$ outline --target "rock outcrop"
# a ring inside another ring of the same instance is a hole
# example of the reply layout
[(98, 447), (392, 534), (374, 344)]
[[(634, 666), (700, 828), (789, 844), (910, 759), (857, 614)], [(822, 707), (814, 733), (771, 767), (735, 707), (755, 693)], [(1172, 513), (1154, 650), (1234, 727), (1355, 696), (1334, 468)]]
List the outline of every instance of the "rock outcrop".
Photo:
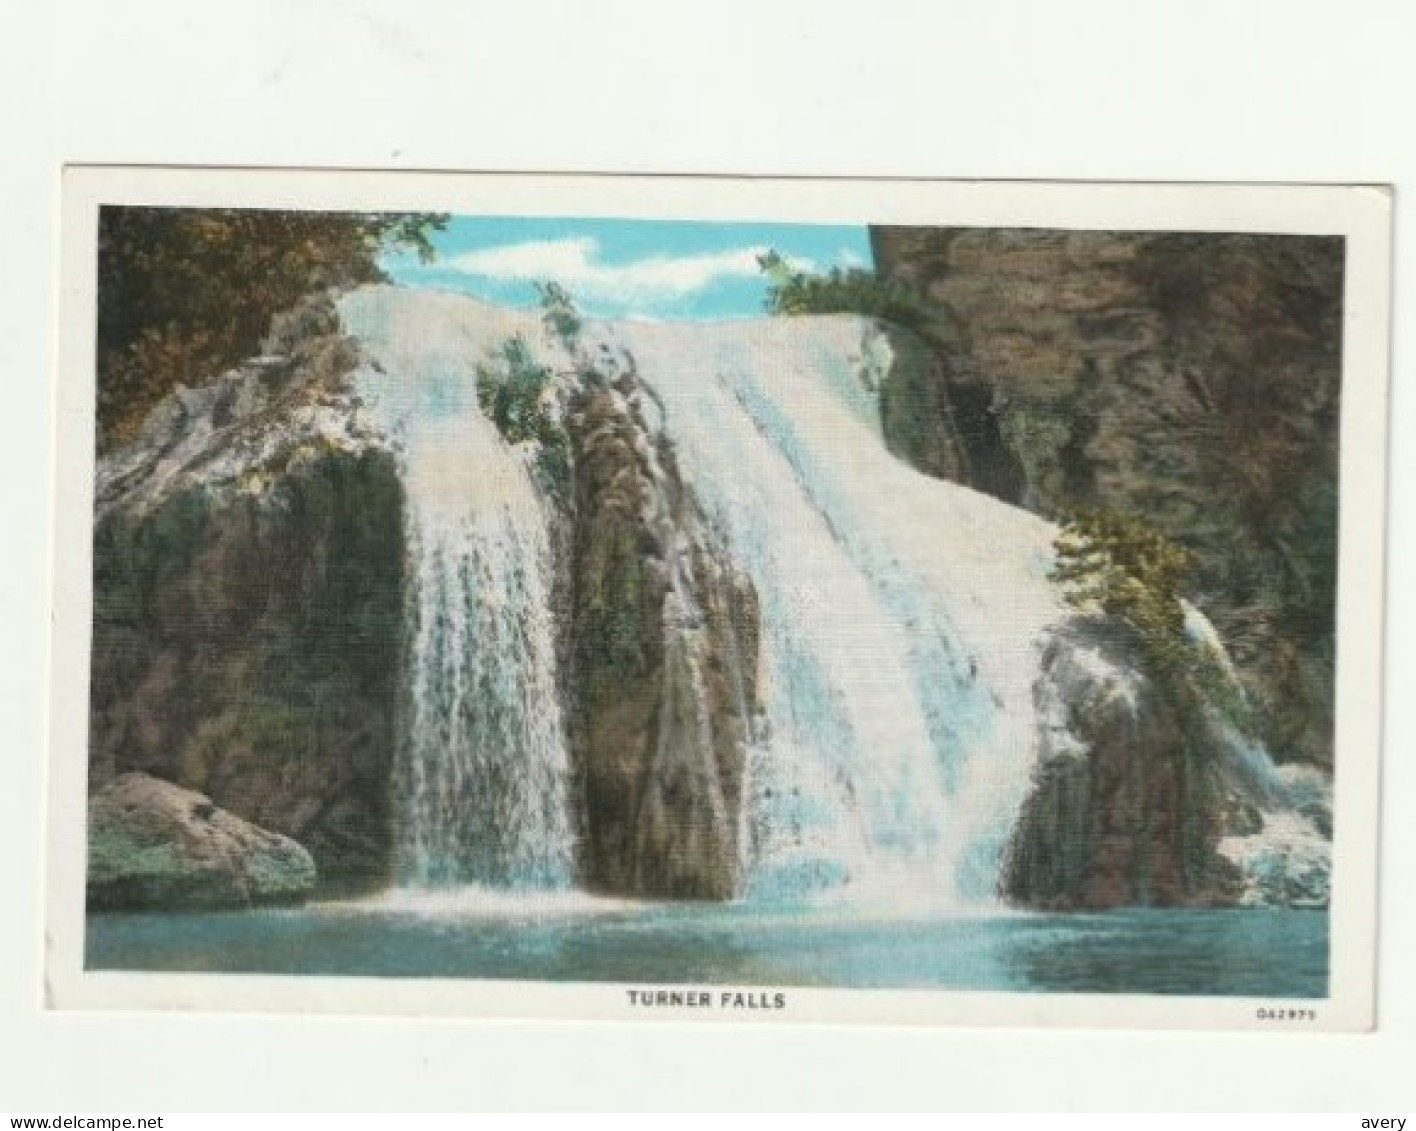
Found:
[[(1233, 903), (1240, 889), (1238, 874), (1215, 848), (1223, 832), (1221, 753), (1224, 743), (1215, 735), (1197, 731), (1196, 720), (1181, 718), (1172, 697), (1146, 673), (1142, 659), (1117, 639), (1105, 641), (1094, 629), (1080, 622), (1058, 633), (1049, 643), (1035, 694), (1042, 721), (1034, 791), (1021, 811), (1002, 876), (1002, 889), (1012, 903), (1051, 910), (1095, 909), (1132, 905), (1177, 906)], [(1121, 665), (1114, 660), (1120, 650), (1132, 652)]]
[(741, 813), (746, 752), (754, 714), (759, 627), (755, 593), (749, 579), (733, 570), (716, 547), (677, 469), (670, 444), (648, 423), (654, 407), (631, 367), (603, 359), (572, 399), (565, 419), (573, 454), (575, 490), (572, 508), (570, 672), (577, 691), (571, 742), (582, 790), (582, 869), (585, 883), (594, 890), (646, 897), (722, 899), (735, 895), (741, 887)]
[(1277, 769), (1226, 722), (1217, 707), (1158, 673), (1122, 627), (1080, 617), (1051, 635), (1035, 690), (1040, 723), (1032, 791), (1019, 814), (1000, 876), (1000, 892), (1014, 905), (1047, 910), (1095, 910), (1126, 906), (1325, 906), (1331, 865), (1330, 810), (1323, 810), (1325, 772), (1311, 768)]
[(208, 797), (141, 773), (124, 773), (110, 782), (91, 799), (88, 817), (87, 906), (92, 910), (217, 910), (299, 902), (311, 894), (316, 884), (316, 867), (310, 854), (295, 841), (251, 824), (214, 805)]
[(175, 392), (156, 409), (134, 442), (101, 460), (97, 477), (90, 775), (94, 790), (128, 771), (142, 771), (201, 792), (223, 809), (307, 845), (328, 884), (371, 884), (387, 876), (390, 844), (390, 768), (396, 746), (402, 606), (402, 496), (393, 457), (362, 411), (347, 379), (356, 358), (327, 301), (313, 300), (275, 323), (262, 355), (203, 387)]
[[(877, 269), (885, 278), (917, 288), (938, 316), (915, 327), (936, 355), (932, 373), (917, 365), (909, 402), (924, 414), (895, 446), (923, 471), (952, 478), (1053, 519), (1083, 508), (1142, 514), (1171, 538), (1198, 552), (1200, 602), (1228, 646), (1277, 760), (1331, 765), (1338, 415), (1340, 383), (1343, 244), (1337, 238), (1206, 233), (1140, 233), (880, 227), (871, 231)], [(887, 432), (903, 435), (887, 411)]]

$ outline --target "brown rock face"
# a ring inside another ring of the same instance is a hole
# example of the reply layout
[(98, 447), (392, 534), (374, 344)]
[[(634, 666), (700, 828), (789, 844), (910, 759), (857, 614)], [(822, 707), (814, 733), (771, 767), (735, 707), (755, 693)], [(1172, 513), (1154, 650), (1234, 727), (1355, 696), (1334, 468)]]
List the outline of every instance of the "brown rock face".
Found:
[[(1200, 555), (1194, 597), (1224, 638), (1251, 699), (1265, 716), (1268, 747), (1278, 759), (1331, 764), (1338, 425), (1344, 248), (1338, 238), (1197, 233), (1124, 233), (1029, 230), (875, 228), (872, 237), (878, 272), (921, 289), (939, 311), (935, 322), (916, 327), (936, 354), (935, 374), (919, 371), (914, 384), (942, 383), (943, 391), (916, 390), (909, 400), (926, 418), (910, 423), (912, 442), (891, 444), (924, 471), (953, 478), (1054, 519), (1080, 508), (1137, 513)], [(950, 442), (965, 458), (950, 458)]]
[(591, 889), (643, 897), (721, 899), (733, 896), (739, 887), (739, 833), (746, 746), (755, 708), (758, 623), (755, 592), (749, 580), (733, 572), (716, 551), (697, 508), (678, 475), (671, 448), (646, 425), (642, 408), (645, 394), (631, 370), (606, 381), (591, 381), (575, 399), (567, 418), (575, 469), (571, 579), (571, 670), (578, 693), (571, 740), (581, 789), (583, 876)]
[[(1146, 675), (1144, 661), (1114, 633), (1107, 638), (1080, 622), (1059, 633), (1049, 644), (1035, 694), (1045, 724), (1039, 735), (1040, 763), (1034, 775), (1034, 790), (1020, 813), (1002, 869), (1001, 891), (1013, 904), (1049, 910), (1103, 909), (1121, 906), (1221, 906), (1234, 904), (1244, 887), (1238, 870), (1216, 850), (1222, 836), (1258, 831), (1243, 827), (1243, 817), (1260, 820), (1250, 801), (1254, 786), (1237, 779), (1224, 756), (1225, 741), (1200, 714), (1185, 715), (1177, 700)], [(1116, 671), (1128, 672), (1127, 684), (1098, 683), (1088, 653), (1122, 660)]]
[(360, 428), (342, 379), (350, 357), (317, 318), (325, 333), (281, 343), (289, 351), (237, 370), (208, 387), (180, 394), (162, 406), (135, 443), (101, 465), (95, 555), (90, 744), (91, 778), (95, 790), (117, 774), (140, 770), (194, 790), (239, 817), (302, 842), (315, 856), (322, 878), (335, 884), (376, 882), (388, 873), (390, 845), (390, 772), (396, 744), (402, 605), (402, 495), (392, 456)]

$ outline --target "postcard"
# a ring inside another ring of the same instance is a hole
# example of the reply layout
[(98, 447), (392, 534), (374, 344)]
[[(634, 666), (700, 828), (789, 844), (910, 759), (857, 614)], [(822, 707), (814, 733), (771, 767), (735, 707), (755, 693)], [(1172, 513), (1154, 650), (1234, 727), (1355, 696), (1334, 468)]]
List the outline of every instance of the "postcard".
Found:
[(1329, 1030), (1373, 1026), (1390, 216), (1382, 187), (1080, 184), (552, 176), (74, 167), (64, 177), (47, 999), (50, 1007), (370, 1013), (505, 1018)]

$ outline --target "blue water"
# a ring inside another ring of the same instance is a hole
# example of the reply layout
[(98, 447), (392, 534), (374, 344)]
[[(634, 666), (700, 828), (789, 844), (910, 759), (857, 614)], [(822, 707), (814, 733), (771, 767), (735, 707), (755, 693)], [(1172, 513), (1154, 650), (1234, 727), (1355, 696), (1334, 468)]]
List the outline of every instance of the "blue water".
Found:
[(350, 903), (285, 910), (188, 914), (107, 913), (88, 917), (86, 963), (89, 969), (553, 981), (753, 984), (855, 988), (896, 988), (1318, 998), (1328, 995), (1328, 918), (1325, 912), (1282, 911), (1132, 910), (1095, 914), (999, 914), (878, 917), (831, 908), (791, 910), (733, 905), (592, 905), (568, 908), (416, 909)]

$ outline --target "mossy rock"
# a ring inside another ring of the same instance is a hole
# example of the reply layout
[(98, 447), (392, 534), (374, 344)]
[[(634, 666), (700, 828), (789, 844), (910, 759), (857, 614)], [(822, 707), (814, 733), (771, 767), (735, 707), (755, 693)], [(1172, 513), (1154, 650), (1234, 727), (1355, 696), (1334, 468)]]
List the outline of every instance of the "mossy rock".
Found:
[(205, 796), (143, 773), (122, 774), (91, 799), (89, 813), (87, 900), (91, 910), (213, 910), (300, 902), (314, 890), (317, 878), (314, 860), (302, 846), (287, 837), (260, 828), (216, 806)]

